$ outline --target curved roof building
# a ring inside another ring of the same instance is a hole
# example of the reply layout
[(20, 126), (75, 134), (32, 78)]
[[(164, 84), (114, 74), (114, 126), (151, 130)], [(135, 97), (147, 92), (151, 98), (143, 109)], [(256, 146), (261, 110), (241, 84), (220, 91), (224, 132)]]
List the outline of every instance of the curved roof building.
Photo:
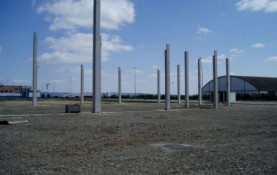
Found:
[[(231, 92), (242, 93), (260, 93), (277, 92), (277, 78), (271, 77), (261, 77), (241, 76), (230, 76), (231, 83)], [(226, 76), (220, 76), (222, 77), (218, 77), (218, 90), (219, 92), (223, 92), (227, 90)], [(208, 93), (213, 92), (213, 80), (210, 80), (202, 89), (203, 93)]]

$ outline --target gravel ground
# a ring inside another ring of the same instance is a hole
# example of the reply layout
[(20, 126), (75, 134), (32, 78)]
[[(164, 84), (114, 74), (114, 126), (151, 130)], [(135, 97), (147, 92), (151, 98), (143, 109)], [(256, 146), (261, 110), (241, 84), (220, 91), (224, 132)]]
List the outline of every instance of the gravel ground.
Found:
[[(262, 174), (277, 174), (277, 105), (234, 105), (230, 107), (221, 106), (218, 110), (204, 108), (182, 109), (177, 109), (170, 111), (150, 110), (151, 104), (144, 104), (149, 111), (115, 112), (108, 112), (101, 114), (34, 115), (22, 117), (29, 123), (14, 125), (0, 125), (0, 174), (132, 174)], [(124, 104), (126, 109), (135, 109), (134, 104)], [(110, 104), (112, 109), (116, 106)]]

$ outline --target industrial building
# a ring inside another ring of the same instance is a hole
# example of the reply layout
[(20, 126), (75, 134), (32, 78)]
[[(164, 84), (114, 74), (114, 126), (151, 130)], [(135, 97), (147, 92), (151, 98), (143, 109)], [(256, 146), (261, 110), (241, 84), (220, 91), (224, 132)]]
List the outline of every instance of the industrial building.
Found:
[[(231, 80), (230, 84), (231, 92), (231, 98), (230, 96), (231, 101), (240, 100), (277, 100), (277, 78), (271, 77), (262, 77), (240, 76), (230, 76), (230, 80)], [(222, 77), (218, 77), (218, 86), (219, 100), (222, 101), (226, 101), (226, 88), (227, 90), (226, 76), (220, 76)], [(210, 80), (202, 89), (203, 95), (211, 95), (212, 98), (213, 96), (213, 80)]]
[(4, 97), (11, 98), (11, 97), (18, 98), (29, 98), (32, 91), (31, 88), (31, 86), (22, 86), (8, 85), (4, 85), (0, 84), (0, 97)]

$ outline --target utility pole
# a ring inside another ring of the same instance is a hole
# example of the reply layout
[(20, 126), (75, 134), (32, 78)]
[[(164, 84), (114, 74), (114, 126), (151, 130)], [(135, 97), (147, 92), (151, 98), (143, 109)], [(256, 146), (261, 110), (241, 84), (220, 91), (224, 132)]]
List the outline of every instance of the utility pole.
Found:
[(48, 90), (50, 83), (46, 83), (46, 100), (48, 97), (47, 98), (48, 95)]
[(32, 104), (33, 106), (37, 106), (37, 34), (38, 33), (34, 32), (33, 41), (33, 79), (32, 83), (33, 88), (33, 92), (32, 96), (33, 96), (32, 100)]
[(136, 98), (136, 67), (133, 67), (134, 71), (134, 98)]
[(218, 82), (217, 75), (218, 77), (217, 73), (218, 75), (217, 70), (218, 72), (217, 63), (217, 52), (215, 49), (213, 59), (213, 84), (214, 82), (213, 87), (213, 96), (214, 108), (217, 109), (218, 107)]
[(157, 69), (157, 91), (158, 103), (162, 102), (161, 101), (160, 88), (160, 71), (161, 70)]
[(202, 77), (203, 79), (202, 74), (202, 58), (199, 58), (198, 61), (198, 102), (199, 106), (202, 105)]
[(72, 94), (71, 93), (72, 92), (71, 89), (71, 75), (70, 77), (70, 98)]
[(189, 108), (189, 52), (187, 51), (185, 51), (185, 104), (186, 108)]
[(230, 93), (231, 89), (230, 74), (230, 65), (229, 58), (227, 58), (226, 61), (226, 86), (227, 90), (226, 88), (227, 105), (230, 106)]
[(118, 103), (121, 104), (122, 102), (121, 86), (121, 69), (122, 68), (118, 67)]
[(101, 45), (100, 26), (100, 2), (102, 1), (98, 0), (94, 0), (93, 23), (93, 82), (93, 99), (92, 112), (95, 113), (101, 113)]
[(180, 66), (178, 63), (177, 68), (177, 96), (178, 104), (181, 104), (181, 100), (180, 87)]
[(80, 87), (81, 91), (80, 94), (80, 98), (81, 102), (80, 102), (82, 106), (84, 103), (84, 68), (82, 64), (81, 66), (81, 83), (80, 81), (81, 85), (81, 89)]
[(168, 44), (166, 44), (165, 57), (165, 110), (170, 110), (170, 45)]

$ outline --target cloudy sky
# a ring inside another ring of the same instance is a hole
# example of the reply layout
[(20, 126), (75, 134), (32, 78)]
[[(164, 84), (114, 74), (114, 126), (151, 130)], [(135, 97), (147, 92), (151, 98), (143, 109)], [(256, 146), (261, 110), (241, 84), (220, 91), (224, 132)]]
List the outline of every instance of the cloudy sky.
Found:
[[(164, 89), (164, 51), (166, 43), (170, 44), (171, 50), (171, 75), (172, 93), (176, 93), (176, 78), (177, 64), (181, 64), (182, 76), (182, 93), (184, 93), (183, 77), (184, 71), (184, 51), (190, 51), (190, 94), (197, 94), (197, 58), (203, 57), (204, 83), (208, 82), (212, 77), (212, 67), (211, 60), (214, 49), (218, 51), (219, 63), (219, 76), (225, 75), (225, 58), (231, 58), (231, 74), (236, 75), (277, 77), (277, 0), (271, 0), (179, 0), (101, 0), (102, 67), (102, 92), (117, 92), (117, 70), (120, 66), (122, 70), (123, 92), (134, 92), (134, 75), (136, 71), (137, 83), (137, 92), (156, 93), (156, 70), (161, 69), (162, 93)], [(45, 84), (50, 82), (50, 91), (60, 92), (69, 91), (71, 82), (72, 92), (80, 92), (80, 65), (83, 64), (85, 68), (85, 92), (92, 92), (92, 23), (93, 5), (92, 0), (7, 0), (0, 2), (0, 83), (7, 85), (31, 85), (32, 75), (32, 63), (33, 31), (38, 33), (38, 59), (39, 89), (45, 90)]]

